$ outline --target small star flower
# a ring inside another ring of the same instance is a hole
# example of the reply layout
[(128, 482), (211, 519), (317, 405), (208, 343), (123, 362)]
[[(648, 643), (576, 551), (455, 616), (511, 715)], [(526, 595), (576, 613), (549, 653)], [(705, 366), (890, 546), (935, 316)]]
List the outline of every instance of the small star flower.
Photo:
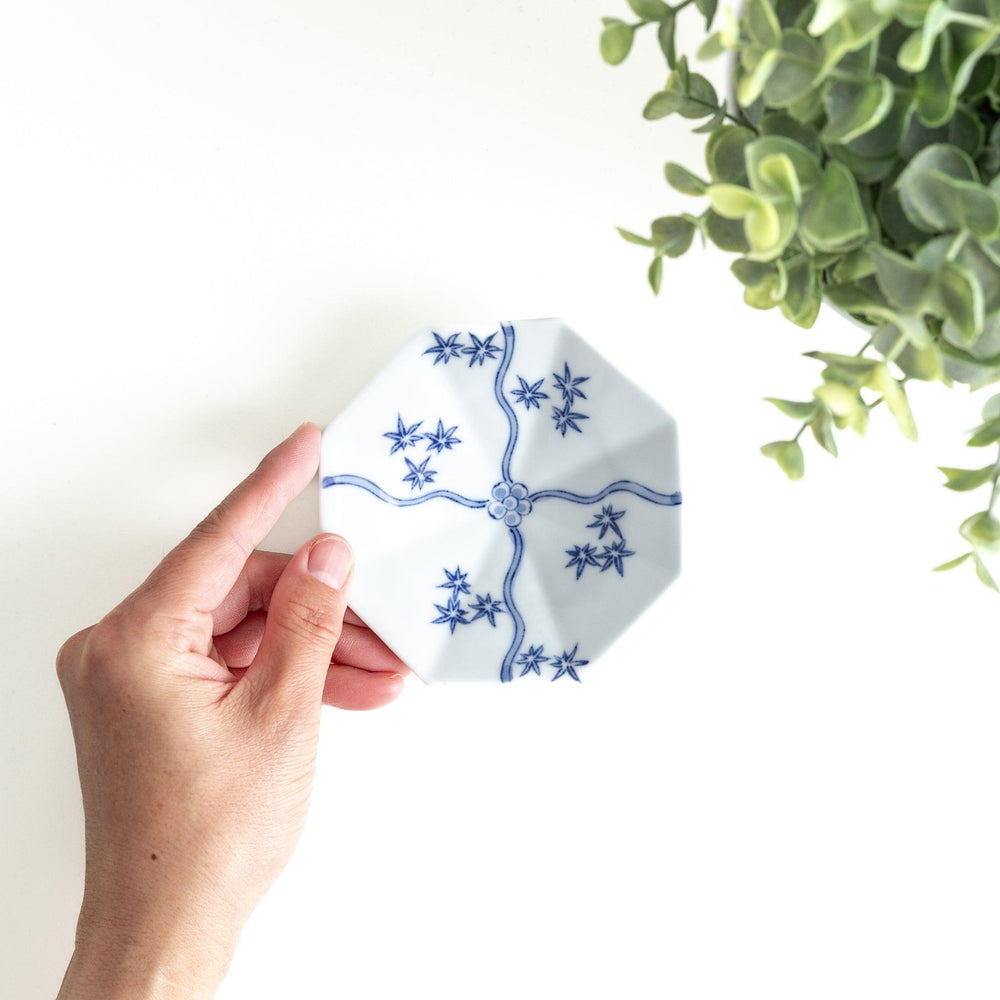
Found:
[(470, 587), (467, 581), (468, 574), (461, 571), (458, 565), (453, 573), (443, 569), (448, 582), (438, 585), (438, 588), (452, 589), (452, 596), (456, 598), (461, 594), (466, 594), (470, 593)]
[(487, 618), (491, 626), (496, 627), (495, 616), (497, 614), (503, 613), (503, 603), (492, 599), (491, 595), (488, 593), (484, 597), (477, 594), (475, 603), (470, 604), (470, 608), (476, 612), (475, 616), (469, 621), (473, 622), (484, 616)]
[(524, 676), (531, 671), (540, 676), (540, 664), (548, 661), (549, 657), (542, 655), (544, 648), (543, 644), (538, 646), (530, 646), (526, 653), (521, 654), (516, 661), (518, 665), (524, 666), (519, 676)]
[(435, 345), (427, 349), (422, 353), (435, 355), (434, 366), (441, 362), (447, 364), (451, 358), (460, 356), (462, 347), (457, 338), (461, 335), (457, 333), (445, 339), (438, 334), (431, 332), (436, 341)]
[(462, 607), (458, 598), (453, 596), (448, 601), (447, 606), (435, 605), (435, 608), (440, 612), (440, 616), (432, 621), (433, 624), (448, 624), (450, 628), (450, 633), (454, 633), (456, 625), (461, 624), (468, 624), (466, 617), (468, 612)]
[(437, 474), (437, 470), (431, 470), (426, 468), (431, 458), (428, 457), (418, 466), (409, 459), (405, 459), (406, 464), (411, 471), (401, 481), (411, 483), (411, 490), (416, 489), (421, 489), (428, 483), (433, 483), (433, 477)]
[(553, 681), (566, 674), (567, 674), (579, 683), (580, 679), (575, 668), (587, 665), (589, 661), (576, 658), (578, 643), (571, 652), (564, 651), (560, 656), (555, 656), (551, 657), (551, 664), (556, 667), (556, 672), (552, 679)]
[(590, 528), (600, 528), (599, 539), (603, 539), (606, 533), (610, 528), (619, 538), (624, 538), (617, 522), (625, 515), (626, 511), (614, 511), (611, 504), (603, 506), (600, 514), (595, 515), (595, 520), (586, 527)]
[(394, 442), (390, 451), (390, 455), (411, 446), (415, 446), (424, 435), (415, 432), (423, 422), (421, 421), (407, 427), (398, 413), (396, 430), (392, 432), (386, 432), (382, 436), (388, 438)]
[(444, 428), (443, 422), (439, 419), (436, 431), (424, 433), (423, 437), (428, 441), (427, 451), (435, 451), (440, 454), (444, 450), (450, 450), (454, 444), (461, 443), (461, 439), (454, 437), (454, 434), (457, 429), (457, 425), (447, 429)]
[(555, 381), (555, 388), (560, 391), (564, 400), (570, 405), (577, 396), (581, 398), (587, 398), (583, 391), (576, 387), (589, 379), (589, 376), (573, 378), (567, 363), (564, 363), (564, 374), (561, 376), (553, 372), (553, 377)]
[(565, 437), (567, 429), (572, 429), (578, 432), (582, 433), (581, 429), (576, 422), (578, 420), (590, 419), (587, 415), (572, 411), (572, 403), (567, 401), (563, 409), (553, 406), (553, 418), (555, 422), (556, 429)]
[(548, 394), (540, 391), (544, 381), (544, 377), (531, 385), (522, 377), (517, 375), (521, 387), (510, 391), (518, 403), (523, 403), (528, 411), (533, 407), (540, 408), (539, 400), (550, 398)]
[(583, 572), (586, 566), (598, 566), (596, 549), (588, 543), (583, 546), (576, 545), (572, 550), (565, 550), (567, 555), (571, 556), (570, 562), (567, 563), (565, 568), (576, 566), (576, 578), (579, 579)]
[(477, 361), (482, 366), (488, 357), (491, 361), (500, 351), (500, 346), (491, 344), (497, 333), (491, 334), (482, 341), (475, 335), (470, 333), (472, 344), (463, 348), (461, 352), (470, 356), (469, 365), (470, 369)]
[(599, 557), (605, 561), (600, 570), (603, 572), (613, 566), (617, 571), (620, 576), (623, 576), (623, 568), (622, 561), (624, 558), (635, 554), (634, 551), (626, 549), (624, 538), (614, 542), (610, 545), (605, 546)]

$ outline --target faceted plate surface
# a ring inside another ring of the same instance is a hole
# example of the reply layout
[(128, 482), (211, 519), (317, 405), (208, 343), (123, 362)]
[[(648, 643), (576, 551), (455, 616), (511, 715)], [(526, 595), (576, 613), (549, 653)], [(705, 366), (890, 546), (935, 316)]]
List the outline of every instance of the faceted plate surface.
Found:
[(358, 560), (350, 601), (355, 611), (425, 681), (583, 681), (594, 660), (679, 573), (680, 492), (675, 420), (558, 319), (422, 328), (324, 432), (321, 471), (321, 526), (349, 538)]

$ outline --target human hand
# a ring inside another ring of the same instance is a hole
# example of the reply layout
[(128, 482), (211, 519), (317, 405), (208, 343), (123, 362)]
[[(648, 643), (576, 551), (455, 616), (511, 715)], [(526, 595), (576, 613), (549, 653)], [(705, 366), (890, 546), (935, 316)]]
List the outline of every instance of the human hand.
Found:
[(319, 460), (320, 430), (307, 424), (267, 455), (255, 471), (161, 562), (147, 580), (99, 623), (70, 638), (60, 650), (57, 664), (76, 743), (86, 827), (86, 878), (75, 951), (59, 996), (68, 1000), (212, 996), (227, 969), (244, 922), (288, 860), (301, 833), (312, 787), (322, 702), (348, 708), (375, 708), (399, 695), (407, 669), (346, 607), (353, 560), (349, 546), (336, 535), (319, 535), (292, 556), (254, 551), (288, 504), (312, 479)]

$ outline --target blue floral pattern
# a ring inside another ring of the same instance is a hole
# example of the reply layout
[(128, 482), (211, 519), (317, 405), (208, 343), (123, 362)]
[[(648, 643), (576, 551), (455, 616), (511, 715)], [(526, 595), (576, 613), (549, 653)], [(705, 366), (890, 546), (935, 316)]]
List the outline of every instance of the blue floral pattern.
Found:
[[(558, 654), (546, 654), (544, 644), (525, 644), (526, 624), (516, 599), (515, 587), (524, 552), (523, 520), (540, 503), (564, 502), (589, 506), (601, 504), (586, 527), (599, 535), (564, 551), (570, 558), (566, 566), (579, 582), (590, 570), (625, 577), (626, 560), (636, 554), (626, 541), (621, 524), (627, 512), (603, 501), (622, 492), (654, 505), (673, 506), (682, 503), (680, 492), (664, 494), (633, 480), (616, 480), (590, 496), (555, 488), (532, 489), (511, 477), (511, 462), (519, 437), (518, 418), (507, 396), (524, 406), (523, 417), (541, 409), (541, 401), (551, 398), (543, 389), (545, 378), (532, 381), (517, 374), (518, 388), (505, 389), (504, 383), (512, 358), (517, 334), (512, 324), (502, 323), (499, 331), (481, 337), (473, 334), (431, 332), (432, 342), (421, 354), (432, 357), (434, 367), (466, 355), (469, 369), (500, 359), (493, 380), (493, 393), (509, 427), (506, 447), (500, 459), (500, 475), (485, 496), (475, 497), (436, 487), (437, 469), (428, 467), (433, 456), (436, 462), (460, 443), (458, 429), (439, 417), (434, 431), (421, 431), (424, 420), (409, 425), (398, 412), (395, 430), (382, 434), (392, 442), (390, 454), (403, 453), (423, 438), (428, 454), (420, 463), (402, 455), (407, 471), (401, 480), (410, 485), (410, 496), (394, 495), (372, 480), (355, 474), (328, 475), (322, 480), (322, 488), (347, 487), (362, 489), (384, 502), (401, 508), (429, 502), (445, 501), (475, 510), (482, 510), (508, 534), (512, 545), (511, 559), (500, 588), (479, 593), (460, 566), (443, 570), (445, 579), (435, 587), (447, 591), (447, 600), (431, 602), (436, 613), (429, 623), (446, 627), (452, 636), (461, 628), (488, 626), (496, 630), (509, 620), (512, 630), (510, 642), (500, 665), (500, 680), (510, 682), (517, 664), (520, 678), (532, 673), (540, 677), (543, 664), (553, 671), (551, 680), (567, 677), (580, 682), (579, 670), (590, 662), (579, 654), (579, 643)], [(568, 430), (583, 434), (582, 422), (592, 418), (576, 408), (578, 399), (587, 401), (588, 410), (594, 403), (583, 387), (592, 377), (576, 373), (566, 358), (562, 373), (552, 372), (552, 384), (563, 405), (551, 407), (555, 430), (565, 439)]]

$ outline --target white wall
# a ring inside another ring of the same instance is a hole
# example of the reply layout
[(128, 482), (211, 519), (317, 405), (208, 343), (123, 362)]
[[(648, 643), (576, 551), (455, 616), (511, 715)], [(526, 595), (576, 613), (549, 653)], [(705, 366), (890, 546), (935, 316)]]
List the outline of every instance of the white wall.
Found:
[[(661, 182), (665, 158), (699, 166), (698, 146), (680, 122), (644, 123), (639, 110), (665, 74), (651, 41), (624, 67), (608, 69), (597, 56), (599, 16), (628, 14), (621, 0), (233, 3), (38, 0), (8, 10), (0, 43), (0, 285), (2, 448), (0, 609), (6, 653), (0, 673), (0, 995), (52, 997), (70, 951), (82, 876), (82, 822), (70, 733), (52, 665), (60, 641), (106, 612), (276, 442), (306, 418), (325, 424), (420, 324), (468, 318), (561, 315), (679, 418), (684, 498), (684, 574), (579, 685), (436, 689), (411, 680), (402, 701), (372, 716), (328, 711), (311, 819), (296, 859), (251, 921), (222, 997), (477, 997), (995, 997), (1000, 823), (996, 802), (999, 682), (993, 626), (1000, 601), (964, 571), (943, 578), (928, 569), (963, 550), (955, 529), (977, 500), (941, 490), (935, 466), (965, 462), (962, 432), (977, 422), (979, 400), (936, 386), (912, 390), (922, 443), (908, 444), (877, 410), (866, 442), (846, 439), (838, 462), (809, 446), (805, 481), (791, 485), (757, 450), (790, 426), (761, 396), (804, 396), (819, 376), (801, 350), (860, 348), (859, 332), (830, 317), (809, 334), (746, 308), (721, 256), (696, 251), (668, 267), (658, 301), (644, 287), (645, 256), (613, 232), (688, 206)], [(294, 504), (268, 542), (290, 550), (318, 530), (315, 489)]]

